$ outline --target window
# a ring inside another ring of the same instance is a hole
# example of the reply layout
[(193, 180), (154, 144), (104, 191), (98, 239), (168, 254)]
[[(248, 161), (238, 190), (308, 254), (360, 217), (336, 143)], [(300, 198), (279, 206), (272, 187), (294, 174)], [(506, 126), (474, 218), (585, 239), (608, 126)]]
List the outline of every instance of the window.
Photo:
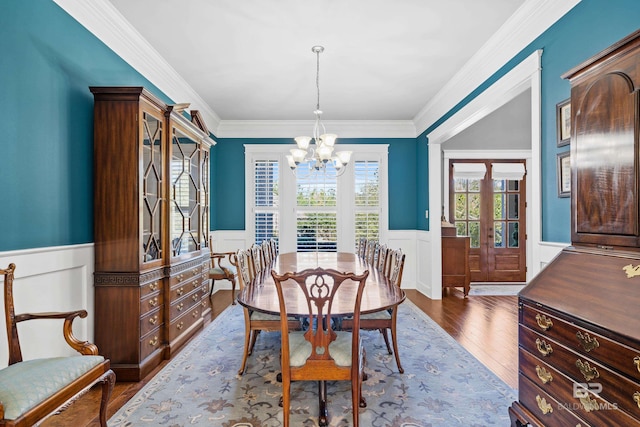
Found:
[(337, 178), (313, 173), (304, 165), (299, 166), (295, 175), (289, 169), (285, 157), (291, 147), (287, 145), (247, 144), (245, 148), (246, 192), (246, 221), (248, 238), (258, 243), (270, 238), (277, 238), (281, 252), (308, 251), (355, 251), (357, 237), (383, 240), (386, 232), (387, 222), (387, 184), (386, 163), (388, 146), (384, 144), (368, 145), (356, 145), (342, 144), (340, 148), (353, 151), (352, 161), (343, 175)]

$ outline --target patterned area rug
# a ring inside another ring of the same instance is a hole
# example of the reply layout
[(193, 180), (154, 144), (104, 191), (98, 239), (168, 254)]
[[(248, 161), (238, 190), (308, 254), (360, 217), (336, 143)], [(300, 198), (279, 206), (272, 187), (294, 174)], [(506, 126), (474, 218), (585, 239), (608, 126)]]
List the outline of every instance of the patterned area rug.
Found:
[[(398, 323), (400, 354), (405, 373), (399, 375), (393, 356), (388, 354), (380, 332), (362, 332), (366, 348), (368, 380), (363, 383), (363, 393), (367, 401), (367, 408), (360, 409), (361, 426), (419, 427), (436, 426), (504, 426), (509, 424), (508, 407), (518, 394), (499, 379), (413, 304), (407, 300), (400, 306)], [(277, 382), (279, 346), (279, 332), (261, 333), (248, 363), (247, 373), (237, 376), (242, 354), (244, 330), (242, 308), (237, 305), (229, 308), (215, 320), (165, 367), (161, 372), (109, 420), (109, 427), (130, 426), (174, 426), (269, 427), (282, 426), (282, 410), (278, 405), (282, 385)], [(317, 382), (298, 382), (292, 384), (291, 426), (317, 426)], [(348, 426), (352, 423), (350, 382), (328, 382), (330, 427)]]

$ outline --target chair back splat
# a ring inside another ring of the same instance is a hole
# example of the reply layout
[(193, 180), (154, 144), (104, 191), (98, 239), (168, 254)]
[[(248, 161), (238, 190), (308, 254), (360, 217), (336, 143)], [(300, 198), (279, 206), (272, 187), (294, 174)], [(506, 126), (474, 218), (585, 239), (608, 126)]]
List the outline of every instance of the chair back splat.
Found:
[[(284, 426), (288, 427), (290, 400), (290, 385), (292, 381), (310, 380), (316, 381), (350, 380), (352, 388), (353, 425), (358, 426), (358, 408), (366, 406), (361, 391), (365, 354), (360, 341), (359, 330), (360, 305), (369, 270), (360, 275), (352, 273), (342, 273), (332, 269), (315, 268), (293, 273), (279, 275), (273, 271), (271, 273), (276, 285), (280, 305), (281, 319), (281, 361), (283, 385), (283, 414)], [(286, 318), (287, 310), (285, 295), (289, 298), (294, 298), (301, 293), (306, 300), (308, 313), (303, 314), (306, 321), (302, 322), (306, 331), (290, 331)], [(335, 301), (349, 299), (353, 297), (353, 330), (349, 332), (334, 330), (334, 320), (332, 316), (332, 310)]]

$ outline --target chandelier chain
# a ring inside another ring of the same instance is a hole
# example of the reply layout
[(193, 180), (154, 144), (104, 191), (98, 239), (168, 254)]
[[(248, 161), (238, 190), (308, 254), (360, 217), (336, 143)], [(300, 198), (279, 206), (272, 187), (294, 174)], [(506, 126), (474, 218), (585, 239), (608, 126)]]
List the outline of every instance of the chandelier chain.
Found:
[(320, 70), (319, 63), (320, 50), (316, 50), (317, 62), (317, 72), (316, 77), (317, 97), (317, 105), (316, 110), (320, 112), (320, 93), (319, 78), (319, 74)]

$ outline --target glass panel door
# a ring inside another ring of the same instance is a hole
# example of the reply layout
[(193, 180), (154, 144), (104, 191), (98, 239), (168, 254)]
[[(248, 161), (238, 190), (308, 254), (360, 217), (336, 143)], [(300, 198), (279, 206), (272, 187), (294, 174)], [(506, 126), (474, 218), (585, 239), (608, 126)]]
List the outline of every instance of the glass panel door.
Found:
[(142, 200), (142, 261), (147, 262), (162, 259), (162, 212), (163, 194), (162, 190), (163, 174), (163, 147), (162, 143), (163, 137), (163, 124), (162, 120), (144, 111), (142, 117), (143, 122), (142, 149), (143, 177)]

